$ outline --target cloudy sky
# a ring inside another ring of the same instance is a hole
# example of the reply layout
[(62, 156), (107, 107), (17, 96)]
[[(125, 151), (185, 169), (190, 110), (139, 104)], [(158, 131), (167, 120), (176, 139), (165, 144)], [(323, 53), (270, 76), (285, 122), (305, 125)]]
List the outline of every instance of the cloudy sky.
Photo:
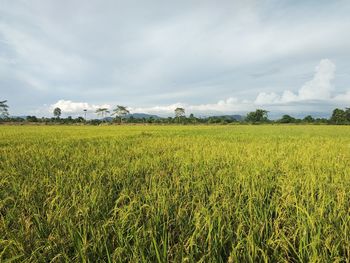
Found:
[(50, 116), (53, 108), (59, 106), (66, 115), (80, 115), (84, 108), (92, 112), (101, 105), (112, 109), (116, 104), (127, 105), (133, 112), (141, 112), (170, 115), (177, 106), (184, 106), (187, 113), (192, 112), (199, 115), (244, 113), (257, 108), (267, 109), (274, 115), (289, 113), (298, 116), (310, 113), (327, 116), (334, 107), (350, 107), (350, 1), (325, 0), (311, 1), (268, 1), (182, 0), (176, 1), (152, 0), (146, 1), (90, 0), (0, 0), (0, 100), (7, 99), (12, 115), (26, 115), (31, 114)]

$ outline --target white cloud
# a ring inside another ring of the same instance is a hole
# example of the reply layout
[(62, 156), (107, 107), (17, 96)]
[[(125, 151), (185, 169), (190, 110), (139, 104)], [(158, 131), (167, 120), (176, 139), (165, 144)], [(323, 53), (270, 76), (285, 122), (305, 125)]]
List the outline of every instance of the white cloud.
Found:
[(336, 67), (329, 59), (322, 59), (316, 68), (314, 78), (310, 81), (306, 82), (298, 92), (297, 100), (320, 100), (324, 99), (325, 100), (330, 98), (333, 87), (331, 81), (333, 80)]
[(93, 111), (97, 109), (98, 108), (106, 108), (110, 109), (111, 106), (107, 104), (98, 105), (90, 104), (86, 102), (74, 102), (70, 100), (60, 100), (56, 102), (56, 103), (49, 106), (49, 110), (51, 111), (55, 108), (57, 107), (61, 109), (63, 113), (72, 113), (77, 114), (82, 113), (84, 109), (87, 109), (89, 111)]
[(295, 102), (320, 101), (324, 101), (328, 102), (335, 101), (348, 101), (350, 91), (345, 94), (337, 94), (332, 96), (332, 92), (334, 91), (334, 87), (332, 84), (332, 80), (334, 79), (336, 67), (334, 63), (328, 59), (322, 59), (316, 67), (314, 76), (311, 80), (307, 82), (300, 88), (296, 94), (291, 91), (286, 90), (280, 95), (276, 93), (272, 92), (271, 93), (261, 92), (259, 93), (254, 102), (257, 105), (262, 105), (285, 104)]
[(254, 103), (258, 105), (270, 104), (274, 104), (275, 103), (281, 99), (279, 95), (273, 92), (271, 93), (260, 92), (257, 97)]
[(341, 94), (340, 94), (334, 97), (334, 100), (338, 102), (341, 102), (350, 104), (350, 91), (345, 92), (347, 93)]
[(143, 112), (147, 113), (168, 114), (172, 114), (177, 107), (181, 107), (185, 108), (187, 114), (192, 113), (210, 114), (211, 113), (230, 113), (241, 112), (253, 109), (254, 107), (253, 103), (249, 101), (245, 100), (242, 101), (238, 99), (233, 97), (229, 97), (228, 99), (218, 101), (217, 103), (201, 104), (194, 105), (182, 103), (177, 103), (168, 105), (148, 107), (131, 108), (132, 112)]
[(207, 104), (193, 105), (189, 106), (189, 110), (195, 111), (206, 112), (226, 112), (239, 111), (246, 110), (251, 107), (249, 107), (250, 102), (243, 102), (236, 98), (232, 97), (229, 98), (225, 100), (221, 100), (216, 103), (212, 104)]
[(162, 105), (147, 107), (138, 107), (130, 108), (132, 113), (155, 113), (168, 114), (174, 112), (174, 110), (178, 107), (184, 107), (187, 105), (180, 103), (173, 103), (175, 104), (166, 105)]
[[(223, 113), (232, 113), (241, 112), (254, 109), (254, 106), (252, 102), (246, 100), (242, 101), (233, 97), (227, 98), (229, 99), (220, 100), (216, 103), (203, 104), (199, 104), (175, 103), (167, 105), (161, 105), (146, 107), (129, 107), (129, 110), (133, 113), (144, 113), (157, 114), (161, 115), (166, 116), (172, 115), (177, 107), (181, 107), (185, 108), (187, 114), (194, 113), (206, 114)], [(47, 107), (44, 107), (34, 112), (37, 113), (47, 113), (52, 112), (54, 108), (59, 107), (62, 111), (63, 114), (67, 114), (76, 115), (82, 114), (83, 110), (86, 109), (91, 112), (96, 110), (98, 108), (106, 108), (111, 109), (111, 105), (107, 104), (98, 105), (92, 104), (85, 102), (74, 102), (70, 100), (60, 100), (55, 103)]]

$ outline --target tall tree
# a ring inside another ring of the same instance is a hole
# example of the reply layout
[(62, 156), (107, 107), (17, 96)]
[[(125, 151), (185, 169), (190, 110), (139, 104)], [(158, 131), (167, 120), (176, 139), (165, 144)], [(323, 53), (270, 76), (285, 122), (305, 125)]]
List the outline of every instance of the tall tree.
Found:
[(8, 110), (9, 106), (5, 103), (7, 103), (7, 100), (3, 100), (5, 101), (0, 101), (0, 118), (5, 118), (9, 117), (9, 114)]
[(178, 123), (180, 119), (184, 117), (185, 117), (185, 109), (180, 107), (178, 107), (174, 110), (175, 114), (175, 118), (177, 119)]
[(84, 113), (84, 118), (86, 122), (87, 113), (87, 109), (83, 109)]
[(57, 107), (56, 107), (53, 112), (53, 115), (58, 119), (59, 119), (62, 113), (61, 109)]
[(103, 117), (101, 118), (104, 119), (104, 117), (105, 117), (107, 113), (109, 113), (108, 109), (106, 108), (98, 108), (95, 113), (99, 116)]
[(124, 117), (131, 112), (127, 109), (127, 107), (125, 106), (117, 105), (115, 109), (113, 111), (112, 115), (116, 115), (115, 116), (120, 118), (120, 122), (122, 122), (123, 118)]

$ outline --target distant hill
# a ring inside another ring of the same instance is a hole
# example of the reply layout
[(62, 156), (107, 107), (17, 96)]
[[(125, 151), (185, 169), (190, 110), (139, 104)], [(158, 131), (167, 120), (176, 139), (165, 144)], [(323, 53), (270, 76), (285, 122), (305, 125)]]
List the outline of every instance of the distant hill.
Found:
[[(154, 115), (143, 113), (131, 113), (133, 114), (129, 114), (125, 116), (125, 118), (129, 118), (132, 117), (136, 119), (141, 119), (143, 118), (148, 119), (152, 118), (155, 119), (159, 119), (160, 117), (156, 115)], [(104, 120), (107, 121), (113, 121), (114, 118), (115, 120), (115, 117), (105, 117)]]
[(17, 116), (13, 115), (9, 117), (12, 118), (18, 118), (25, 119), (28, 117), (26, 116)]
[(241, 115), (220, 115), (216, 116), (208, 116), (207, 118), (211, 117), (218, 118), (225, 118), (233, 120), (241, 121), (243, 118)]
[[(156, 115), (154, 115), (143, 113), (131, 113), (133, 114), (129, 114), (122, 118), (128, 118), (132, 117), (140, 119), (143, 118), (148, 119), (152, 117), (155, 119), (159, 119), (160, 117)], [(105, 117), (104, 120), (109, 121), (111, 121), (116, 118), (115, 116), (113, 117)]]
[(128, 118), (132, 117), (140, 119), (143, 118), (147, 119), (152, 118), (157, 119), (161, 118), (159, 116), (150, 114), (142, 113), (133, 113), (126, 116), (126, 118)]

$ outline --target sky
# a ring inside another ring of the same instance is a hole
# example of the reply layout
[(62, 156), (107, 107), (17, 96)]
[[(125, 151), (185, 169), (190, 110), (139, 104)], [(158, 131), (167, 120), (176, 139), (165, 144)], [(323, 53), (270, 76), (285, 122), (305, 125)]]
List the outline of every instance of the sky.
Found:
[(236, 1), (214, 0), (210, 1), (180, 0), (176, 1), (152, 0), (145, 1), (93, 0), (0, 0), (0, 100), (8, 100), (11, 115), (26, 115), (51, 116), (54, 107), (60, 107), (64, 116), (83, 116), (83, 109), (87, 109), (91, 118), (98, 107), (113, 109), (117, 105), (127, 106), (133, 112), (156, 114), (163, 116), (172, 116), (176, 107), (184, 107), (187, 114), (193, 113), (200, 116), (223, 114), (244, 114), (257, 108), (267, 109), (273, 117), (285, 114), (297, 116), (310, 115), (328, 117), (334, 108), (350, 107), (350, 1), (324, 0), (312, 1), (290, 0), (271, 1), (257, 0)]

